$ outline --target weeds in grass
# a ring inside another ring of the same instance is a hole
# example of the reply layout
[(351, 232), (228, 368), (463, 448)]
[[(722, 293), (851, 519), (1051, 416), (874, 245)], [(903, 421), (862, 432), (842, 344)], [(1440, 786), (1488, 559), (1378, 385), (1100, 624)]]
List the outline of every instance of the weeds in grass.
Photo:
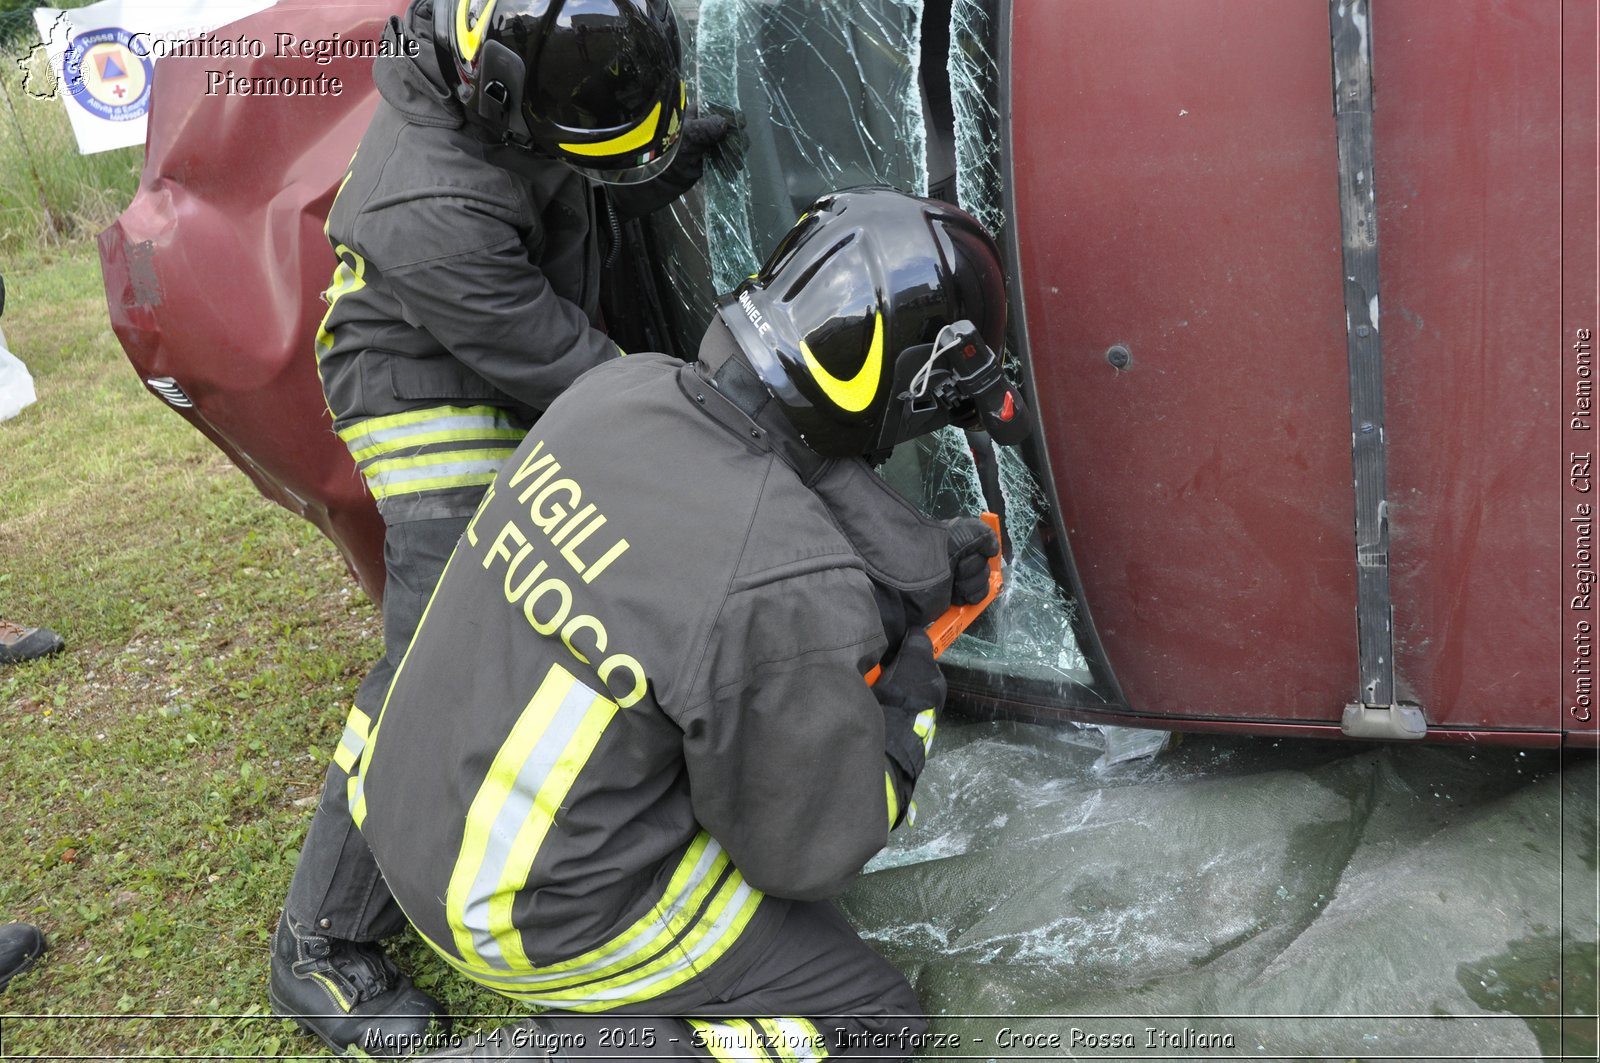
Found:
[[(64, 655), (0, 669), (0, 920), (25, 919), (47, 931), (52, 949), (35, 971), (15, 980), (0, 998), (0, 1054), (118, 1058), (166, 1053), (260, 1056), (318, 1052), (319, 1044), (266, 1012), (268, 943), (327, 762), (355, 687), (381, 649), (378, 614), (348, 576), (336, 550), (309, 525), (271, 504), (213, 446), (143, 388), (109, 332), (93, 247), (83, 241), (14, 257), (7, 271), (6, 338), (34, 374), (40, 401), (0, 427), (0, 617), (57, 628), (68, 641)], [(459, 1012), (504, 1012), (507, 1002), (469, 986), (413, 940), (401, 946), (402, 961)]]
[(10, 255), (32, 248), (56, 246), (94, 234), (109, 225), (133, 197), (143, 161), (143, 147), (131, 147), (85, 156), (80, 154), (61, 99), (41, 97), (47, 74), (43, 48), (29, 48), (26, 35), (18, 35), (19, 45), (0, 51), (0, 250)]

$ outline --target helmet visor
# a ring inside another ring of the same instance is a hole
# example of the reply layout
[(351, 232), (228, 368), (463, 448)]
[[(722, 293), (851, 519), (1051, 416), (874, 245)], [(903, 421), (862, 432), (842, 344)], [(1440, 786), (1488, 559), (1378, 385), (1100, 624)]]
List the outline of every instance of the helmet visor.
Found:
[(665, 149), (653, 157), (643, 157), (633, 165), (618, 165), (612, 160), (606, 160), (606, 164), (600, 166), (586, 160), (582, 162), (570, 155), (564, 155), (563, 160), (570, 168), (589, 179), (603, 184), (616, 185), (635, 185), (651, 180), (669, 168), (675, 159), (682, 140), (681, 136), (675, 136)]

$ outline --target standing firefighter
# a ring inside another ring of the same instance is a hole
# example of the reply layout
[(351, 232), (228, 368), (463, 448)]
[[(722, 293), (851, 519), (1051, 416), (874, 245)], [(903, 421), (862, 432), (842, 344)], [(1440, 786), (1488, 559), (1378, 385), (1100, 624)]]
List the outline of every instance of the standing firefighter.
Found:
[[(595, 368), (553, 404), (499, 475), (457, 547), (377, 719), (355, 715), (339, 754), (354, 815), (398, 902), (421, 935), (461, 974), (510, 997), (567, 1014), (527, 1019), (464, 1051), (476, 1058), (734, 1058), (909, 1057), (926, 1024), (909, 983), (857, 937), (830, 903), (905, 818), (946, 691), (923, 625), (952, 601), (982, 598), (997, 541), (978, 521), (929, 522), (893, 493), (864, 459), (971, 412), (955, 383), (961, 358), (992, 364), (1005, 319), (1003, 276), (992, 238), (967, 214), (938, 202), (875, 188), (820, 199), (712, 321), (696, 364), (641, 354)], [(969, 337), (958, 345), (934, 342), (960, 323)], [(874, 688), (862, 676), (882, 658), (887, 667)]]
[[(676, 21), (667, 0), (436, 0), (416, 0), (403, 22), (392, 19), (374, 75), (381, 99), (332, 207), (325, 230), (339, 260), (314, 346), (334, 426), (356, 459), (386, 523), (385, 654), (358, 691), (355, 721), (374, 714), (449, 554), (491, 480), (538, 415), (578, 375), (622, 353), (595, 325), (600, 272), (595, 216), (602, 206), (637, 214), (671, 199), (698, 179), (703, 155), (728, 129), (724, 118), (689, 118)], [(346, 754), (340, 754), (308, 836), (273, 944), (271, 1004), (339, 1050), (357, 1042), (379, 1052), (421, 1034), (441, 1008), (403, 977), (375, 942), (405, 926), (345, 805)], [(595, 181), (613, 185), (599, 205)]]

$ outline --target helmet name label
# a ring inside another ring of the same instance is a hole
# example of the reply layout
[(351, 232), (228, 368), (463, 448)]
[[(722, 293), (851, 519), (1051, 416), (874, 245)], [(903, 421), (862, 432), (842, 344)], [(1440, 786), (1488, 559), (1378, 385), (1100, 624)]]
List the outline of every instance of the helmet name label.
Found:
[(771, 328), (758, 308), (750, 297), (748, 291), (740, 291), (738, 299), (741, 308), (752, 323), (763, 337), (771, 339)]

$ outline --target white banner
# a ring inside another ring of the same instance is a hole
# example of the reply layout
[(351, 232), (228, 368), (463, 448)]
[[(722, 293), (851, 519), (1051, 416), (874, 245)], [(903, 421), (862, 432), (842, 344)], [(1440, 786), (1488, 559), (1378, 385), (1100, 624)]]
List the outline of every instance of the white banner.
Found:
[(144, 143), (155, 65), (164, 54), (183, 54), (181, 43), (271, 6), (276, 0), (103, 0), (99, 3), (64, 11), (51, 8), (36, 8), (34, 16), (56, 79), (56, 92), (63, 99), (82, 155)]

